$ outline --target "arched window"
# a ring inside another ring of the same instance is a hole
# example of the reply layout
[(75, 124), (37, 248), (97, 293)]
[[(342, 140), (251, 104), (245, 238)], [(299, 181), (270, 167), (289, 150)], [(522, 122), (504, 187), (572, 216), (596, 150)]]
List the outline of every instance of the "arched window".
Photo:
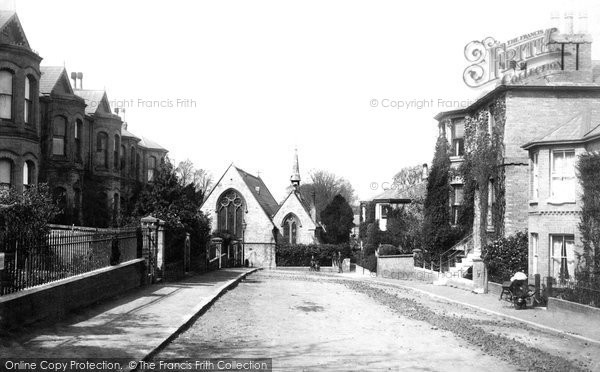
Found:
[(33, 79), (29, 75), (25, 77), (25, 91), (24, 98), (25, 96), (24, 109), (24, 122), (31, 125), (34, 113), (33, 108)]
[(82, 147), (83, 127), (83, 123), (81, 119), (77, 119), (76, 122), (74, 135), (75, 143), (75, 153), (76, 161), (82, 161)]
[(135, 148), (133, 147), (131, 147), (130, 154), (130, 177), (134, 178), (135, 177), (136, 165), (136, 155)]
[(119, 169), (119, 156), (120, 142), (120, 138), (118, 135), (114, 135), (114, 147), (113, 161), (114, 169), (117, 170)]
[(136, 155), (136, 161), (135, 178), (140, 181), (141, 181), (142, 176), (141, 171), (141, 156), (139, 152)]
[(148, 159), (147, 179), (148, 182), (152, 182), (154, 179), (155, 175), (156, 163), (156, 159), (154, 156), (150, 156)]
[(97, 136), (96, 144), (97, 164), (102, 167), (107, 168), (108, 166), (108, 135), (104, 132), (100, 132)]
[(126, 154), (126, 149), (124, 145), (121, 145), (120, 160), (120, 170), (124, 171), (126, 162), (125, 158)]
[(0, 190), (9, 190), (12, 185), (12, 161), (8, 159), (0, 159)]
[(9, 71), (5, 70), (1, 70), (0, 73), (0, 119), (12, 119), (12, 109), (13, 87), (13, 74)]
[(52, 154), (58, 156), (66, 156), (66, 130), (67, 122), (65, 117), (59, 116), (54, 119), (53, 126), (52, 149)]
[(294, 214), (290, 214), (284, 219), (282, 228), (283, 230), (284, 242), (294, 245), (297, 241), (297, 229), (299, 225), (298, 218)]
[(35, 175), (35, 164), (31, 161), (25, 161), (23, 165), (23, 182), (24, 188), (27, 188), (33, 185), (34, 185), (35, 181), (34, 179)]
[(243, 229), (243, 219), (244, 203), (242, 198), (239, 193), (233, 190), (229, 190), (222, 194), (217, 204), (218, 224), (217, 231), (228, 233), (240, 238), (242, 237)]

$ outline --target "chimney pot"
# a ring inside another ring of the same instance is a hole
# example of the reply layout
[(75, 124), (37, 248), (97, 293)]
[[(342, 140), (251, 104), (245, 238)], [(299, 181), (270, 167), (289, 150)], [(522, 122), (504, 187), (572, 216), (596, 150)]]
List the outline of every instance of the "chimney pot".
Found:
[(567, 34), (573, 34), (574, 32), (574, 27), (573, 20), (574, 16), (573, 11), (567, 11), (564, 16), (565, 22), (565, 28), (564, 33)]

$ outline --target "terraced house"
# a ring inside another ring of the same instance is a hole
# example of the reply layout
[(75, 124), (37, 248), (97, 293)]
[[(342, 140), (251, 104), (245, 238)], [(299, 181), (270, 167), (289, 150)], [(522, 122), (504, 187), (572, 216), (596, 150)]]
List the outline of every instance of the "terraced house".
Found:
[[(88, 225), (106, 226), (117, 221), (122, 207), (128, 200), (137, 185), (151, 181), (158, 166), (167, 153), (166, 149), (151, 140), (136, 136), (129, 132), (121, 117), (112, 112), (105, 90), (82, 90), (82, 73), (73, 74), (73, 86), (65, 67), (39, 66), (43, 58), (32, 50), (16, 13), (11, 11), (0, 11), (0, 188), (21, 190), (39, 182), (48, 183), (56, 200), (60, 203), (63, 211), (57, 222), (68, 224), (79, 224), (84, 222)], [(87, 207), (95, 211), (86, 216), (83, 212)]]
[[(593, 61), (591, 56), (592, 40), (585, 32), (573, 32), (572, 25), (563, 32), (555, 30), (547, 42), (556, 61), (551, 68), (540, 69), (521, 79), (506, 79), (465, 109), (443, 112), (437, 115), (440, 136), (446, 137), (451, 148), (450, 159), (453, 168), (457, 171), (465, 161), (470, 161), (469, 167), (478, 167), (472, 180), (476, 182), (474, 194), (473, 251), (469, 252), (470, 257), (480, 257), (481, 247), (492, 238), (512, 235), (519, 231), (529, 230), (529, 274), (540, 273), (542, 277), (567, 278), (572, 275), (577, 265), (577, 253), (583, 249), (578, 229), (581, 208), (579, 198), (581, 192), (575, 170), (577, 156), (585, 152), (597, 150), (600, 136), (600, 61)], [(454, 223), (458, 223), (467, 180), (453, 171), (451, 203)], [(515, 64), (509, 74), (518, 74), (520, 69), (529, 69), (526, 64)]]

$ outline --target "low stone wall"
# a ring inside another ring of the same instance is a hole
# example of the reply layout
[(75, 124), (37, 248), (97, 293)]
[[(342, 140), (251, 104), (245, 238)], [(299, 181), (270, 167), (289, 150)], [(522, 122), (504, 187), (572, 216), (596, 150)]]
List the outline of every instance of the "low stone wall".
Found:
[(411, 279), (414, 275), (415, 270), (414, 263), (414, 257), (411, 253), (410, 255), (382, 255), (377, 257), (377, 277), (406, 280)]
[(553, 312), (559, 312), (564, 314), (566, 312), (570, 313), (595, 317), (596, 319), (600, 319), (600, 308), (590, 306), (568, 301), (556, 298), (550, 297), (547, 304), (547, 310)]
[(16, 293), (0, 297), (0, 329), (8, 330), (43, 320), (53, 320), (62, 318), (70, 311), (113, 297), (143, 285), (145, 278), (146, 268), (144, 259), (137, 259), (125, 263), (50, 283)]

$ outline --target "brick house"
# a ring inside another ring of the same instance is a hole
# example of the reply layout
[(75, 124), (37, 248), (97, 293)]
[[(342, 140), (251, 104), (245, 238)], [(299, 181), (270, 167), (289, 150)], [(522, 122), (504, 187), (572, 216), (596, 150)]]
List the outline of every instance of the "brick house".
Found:
[[(600, 61), (592, 61), (590, 35), (554, 32), (548, 40), (559, 60), (558, 68), (531, 75), (514, 83), (506, 82), (500, 84), (464, 109), (439, 113), (435, 118), (438, 122), (439, 135), (447, 138), (451, 150), (450, 159), (452, 168), (456, 171), (464, 161), (465, 153), (471, 151), (471, 140), (478, 134), (467, 127), (470, 122), (484, 123), (484, 131), (488, 131), (489, 137), (499, 139), (499, 163), (495, 172), (500, 177), (490, 177), (485, 184), (478, 184), (475, 193), (473, 233), (472, 239), (474, 250), (471, 255), (476, 258), (481, 255), (481, 245), (493, 238), (506, 236), (529, 229), (530, 253), (529, 274), (539, 273), (545, 276), (554, 276), (557, 272), (552, 265), (553, 240), (558, 248), (558, 239), (562, 236), (561, 245), (572, 247), (581, 246), (577, 229), (579, 219), (576, 200), (571, 200), (567, 203), (548, 202), (551, 182), (549, 165), (554, 153), (571, 166), (573, 156), (587, 150), (589, 132), (598, 122), (595, 115), (581, 114), (600, 109)], [(451, 208), (460, 209), (463, 198), (464, 180), (458, 175), (452, 179)], [(538, 182), (539, 200), (532, 198), (532, 182)], [(540, 174), (539, 179), (532, 176), (534, 157), (538, 163), (534, 167)], [(563, 147), (563, 140), (574, 141), (580, 145)], [(570, 193), (576, 193), (577, 182), (570, 181)], [(480, 195), (485, 195), (486, 202), (481, 204)], [(572, 258), (574, 247), (567, 256)], [(453, 219), (459, 219), (453, 211)]]
[(579, 197), (582, 193), (581, 186), (577, 181), (576, 164), (578, 156), (584, 153), (598, 151), (600, 147), (600, 111), (583, 111), (558, 127), (551, 129), (547, 134), (524, 145), (523, 148), (529, 152), (530, 158), (529, 209), (528, 229), (530, 236), (529, 261), (529, 274), (539, 274), (543, 277), (551, 277), (565, 279), (571, 279), (578, 264), (577, 253), (582, 253), (581, 234), (578, 227), (581, 220), (581, 201)]
[(213, 240), (209, 254), (211, 262), (218, 262), (218, 266), (247, 264), (254, 267), (276, 268), (275, 255), (277, 243), (291, 244), (317, 244), (315, 210), (303, 198), (298, 189), (301, 181), (299, 171), (297, 154), (296, 154), (291, 180), (292, 188), (281, 204), (277, 202), (261, 178), (250, 174), (231, 164), (204, 200), (201, 210), (207, 216), (211, 217)]
[(42, 58), (31, 49), (16, 13), (12, 11), (0, 11), (0, 186), (4, 189), (12, 187), (19, 191), (38, 182), (48, 183), (55, 198), (59, 203), (63, 211), (57, 222), (69, 224), (81, 224), (84, 206), (99, 202), (109, 212), (105, 218), (93, 221), (95, 225), (104, 226), (116, 221), (123, 201), (127, 201), (134, 184), (148, 182), (157, 166), (168, 151), (152, 141), (136, 137), (127, 131), (127, 127), (120, 117), (112, 112), (108, 99), (104, 91), (88, 90), (74, 89), (64, 67), (40, 66)]

